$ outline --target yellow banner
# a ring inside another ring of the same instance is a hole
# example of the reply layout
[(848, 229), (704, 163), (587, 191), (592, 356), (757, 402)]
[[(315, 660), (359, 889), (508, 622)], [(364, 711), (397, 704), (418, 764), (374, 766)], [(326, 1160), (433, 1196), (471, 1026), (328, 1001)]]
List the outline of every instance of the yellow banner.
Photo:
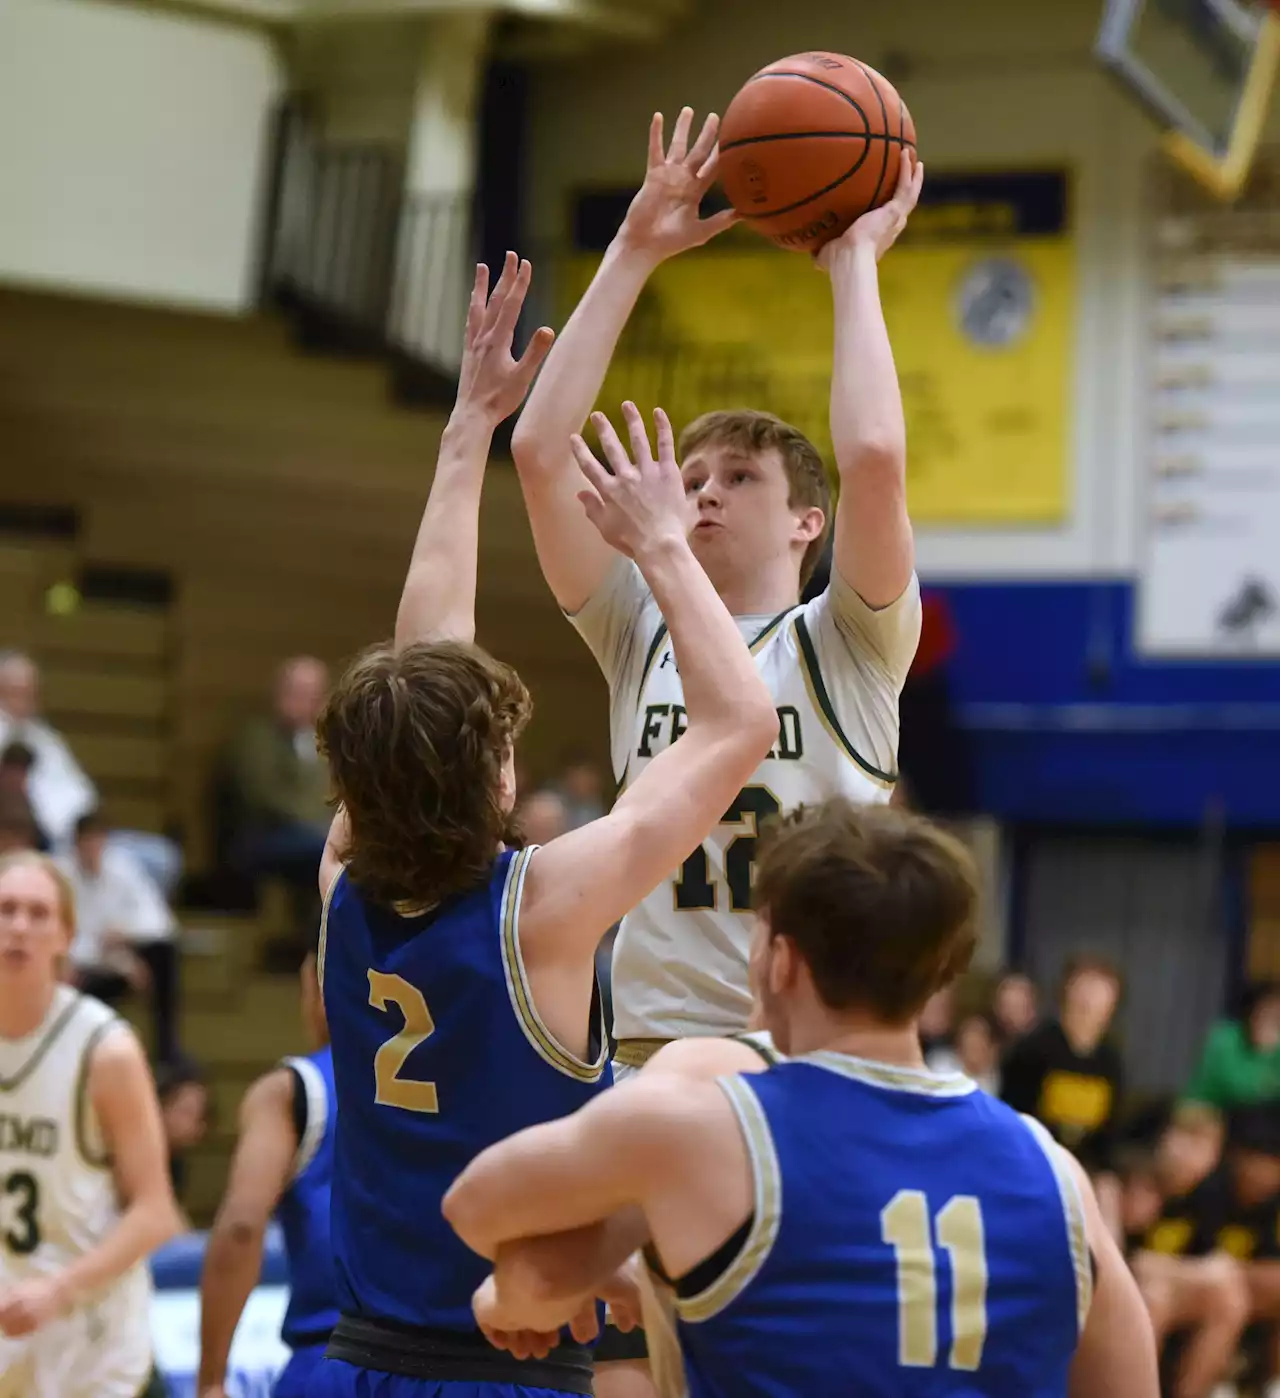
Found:
[[(973, 525), (1044, 523), (1062, 519), (1069, 506), (1068, 452), (1075, 308), (1075, 246), (1067, 216), (1067, 180), (1060, 171), (1021, 175), (936, 178), (907, 235), (881, 262), (882, 294), (907, 412), (910, 508), (918, 523)], [(712, 247), (665, 263), (651, 280), (608, 376), (600, 406), (612, 414), (626, 396), (648, 409), (661, 402), (678, 426), (711, 407), (765, 407), (799, 426), (830, 456), (828, 417), (833, 312), (829, 282), (806, 257), (774, 249), (752, 234), (735, 232)], [(575, 254), (563, 292), (575, 302), (600, 261), (594, 251)]]

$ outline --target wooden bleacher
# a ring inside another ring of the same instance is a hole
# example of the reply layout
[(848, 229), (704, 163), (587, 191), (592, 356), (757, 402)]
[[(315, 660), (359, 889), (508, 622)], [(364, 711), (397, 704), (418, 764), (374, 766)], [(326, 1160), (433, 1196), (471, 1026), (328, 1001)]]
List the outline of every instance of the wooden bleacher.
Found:
[[(0, 542), (0, 644), (30, 648), (44, 668), (46, 709), (101, 789), (113, 820), (136, 828), (180, 830), (189, 866), (199, 871), (209, 860), (208, 793), (214, 755), (238, 722), (264, 702), (276, 664), (291, 653), (312, 652), (335, 665), (392, 630), (399, 588), (430, 479), (443, 419), (393, 406), (381, 365), (305, 357), (273, 319), (236, 320), (0, 289), (0, 505), (69, 506), (80, 520), (75, 540)], [(540, 577), (514, 471), (499, 462), (486, 482), (478, 606), (480, 641), (518, 667), (535, 695), (536, 714), (525, 746), (535, 771), (586, 739), (605, 753), (605, 691), (587, 652), (563, 621)], [(213, 1137), (193, 1164), (190, 1204), (197, 1221), (207, 1217), (220, 1189), (240, 1090), (268, 1063), (301, 1043), (294, 985), (256, 972), (256, 950), (283, 914), (271, 903), (255, 918), (187, 917), (184, 1023), (187, 1049), (212, 1067), (218, 1116)], [(170, 581), (168, 606), (88, 600), (65, 616), (48, 610), (49, 587), (77, 579), (86, 568), (145, 570)]]

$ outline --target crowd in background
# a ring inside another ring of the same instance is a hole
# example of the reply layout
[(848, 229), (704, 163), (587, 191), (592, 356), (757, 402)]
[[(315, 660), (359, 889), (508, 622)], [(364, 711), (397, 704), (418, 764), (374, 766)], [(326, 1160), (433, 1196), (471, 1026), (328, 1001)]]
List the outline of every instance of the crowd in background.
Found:
[[(1091, 1171), (1104, 1215), (1125, 1247), (1161, 1338), (1170, 1337), (1170, 1391), (1178, 1398), (1205, 1398), (1242, 1352), (1267, 1374), (1280, 1369), (1280, 1125), (1280, 985), (1256, 986), (1236, 1016), (1213, 1026), (1194, 1076), (1177, 1101), (1133, 1102), (1125, 1092), (1121, 1052), (1111, 1030), (1124, 990), (1118, 973), (1100, 958), (1080, 957), (1066, 966), (1056, 1003), (1045, 1007), (1033, 981), (1015, 970), (990, 983), (971, 978), (933, 997), (921, 1021), (925, 1062), (936, 1071), (962, 1071), (993, 1095), (1038, 1118)], [(40, 713), (40, 670), (29, 657), (12, 650), (0, 655), (0, 852), (33, 847), (53, 853), (74, 886), (79, 916), (67, 974), (83, 990), (113, 1004), (131, 995), (149, 996), (158, 1082), (176, 1186), (181, 1197), (186, 1155), (209, 1130), (211, 1102), (202, 1071), (180, 1047), (178, 922), (173, 910), (181, 874), (179, 847), (158, 834), (115, 829), (67, 739)], [(313, 736), (330, 680), (323, 661), (301, 655), (282, 663), (268, 703), (233, 734), (218, 766), (210, 803), (215, 866), (213, 901), (254, 903), (261, 880), (277, 880), (291, 892), (291, 929), (265, 951), (265, 969), (295, 970), (312, 938), (319, 912), (315, 873), (331, 818), (325, 770)], [(515, 819), (523, 840), (542, 845), (602, 814), (610, 797), (605, 777), (588, 754), (573, 753), (553, 779), (539, 783), (523, 771)], [(607, 1006), (611, 936), (602, 943), (599, 964)]]
[(1113, 1028), (1124, 990), (1119, 973), (1102, 959), (1082, 955), (1066, 965), (1056, 1003), (1042, 1008), (1037, 989), (1025, 975), (1011, 970), (991, 984), (975, 978), (939, 994), (928, 1006), (920, 1028), (927, 1063), (937, 1071), (964, 1071), (989, 1092), (1037, 1119), (1082, 1162), (1094, 1181), (1103, 1215), (1125, 1250), (1163, 1347), (1168, 1391), (1175, 1398), (1206, 1398), (1225, 1380), (1253, 1377), (1274, 1398), (1280, 1387), (1280, 1319), (1280, 984), (1255, 984), (1243, 995), (1237, 1014), (1213, 1025), (1192, 1078), (1174, 1099), (1141, 1100), (1125, 1090), (1122, 1052)]

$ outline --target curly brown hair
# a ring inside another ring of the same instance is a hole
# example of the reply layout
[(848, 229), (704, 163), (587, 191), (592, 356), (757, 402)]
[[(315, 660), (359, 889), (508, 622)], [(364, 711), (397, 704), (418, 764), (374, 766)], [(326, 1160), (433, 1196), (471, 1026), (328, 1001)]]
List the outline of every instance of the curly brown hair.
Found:
[(331, 694), (316, 726), (320, 750), (328, 762), (333, 800), (345, 809), (350, 833), (343, 855), (350, 878), (370, 900), (385, 906), (429, 907), (483, 883), (511, 823), (501, 800), (500, 777), (507, 754), (533, 712), (529, 693), (515, 671), (477, 647), (454, 642), (412, 644), (398, 651), (390, 644), (375, 645), (353, 660)]
[(842, 797), (818, 805), (798, 807), (769, 829), (760, 847), (755, 892), (756, 909), (767, 918), (771, 936), (787, 936), (807, 965), (821, 1001), (832, 1010), (863, 1009), (889, 1024), (904, 1024), (919, 1014), (928, 998), (967, 968), (975, 946), (979, 891), (975, 862), (961, 842), (925, 818), (888, 806), (859, 806)]
[(788, 483), (788, 504), (792, 509), (816, 507), (824, 511), (825, 521), (822, 532), (808, 545), (802, 560), (800, 575), (801, 589), (806, 586), (817, 566), (830, 533), (833, 519), (831, 483), (821, 454), (802, 432), (773, 414), (757, 410), (731, 409), (705, 413), (687, 425), (679, 437), (678, 452), (681, 461), (702, 446), (722, 446), (755, 456), (773, 449), (779, 454)]

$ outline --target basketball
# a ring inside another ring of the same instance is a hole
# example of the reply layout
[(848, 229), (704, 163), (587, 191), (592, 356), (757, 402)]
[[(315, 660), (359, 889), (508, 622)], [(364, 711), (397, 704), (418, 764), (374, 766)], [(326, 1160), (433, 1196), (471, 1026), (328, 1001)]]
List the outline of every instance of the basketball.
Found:
[(879, 73), (848, 55), (812, 51), (780, 60), (758, 71), (735, 96), (721, 121), (719, 182), (734, 208), (753, 228), (785, 249), (812, 253), (847, 229), (860, 215), (890, 200), (896, 188), (904, 145), (915, 157), (916, 133), (910, 114), (895, 88)]

